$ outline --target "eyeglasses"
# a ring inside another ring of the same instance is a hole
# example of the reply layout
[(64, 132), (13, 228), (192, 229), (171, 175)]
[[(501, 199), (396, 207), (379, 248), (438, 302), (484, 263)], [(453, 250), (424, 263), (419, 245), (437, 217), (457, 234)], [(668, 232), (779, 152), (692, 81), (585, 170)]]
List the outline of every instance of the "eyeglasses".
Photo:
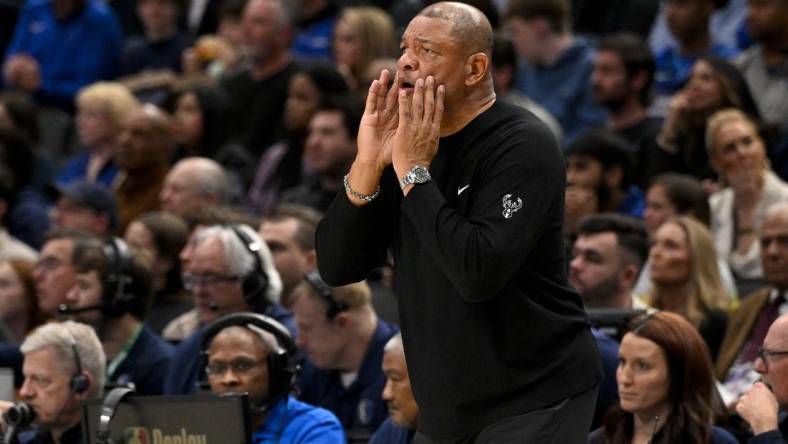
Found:
[(766, 374), (769, 372), (768, 363), (768, 358), (776, 356), (788, 355), (788, 350), (779, 351), (775, 350), (771, 350), (763, 348), (758, 348), (758, 356), (764, 364)]
[(206, 289), (212, 288), (216, 288), (219, 284), (224, 283), (238, 281), (241, 277), (234, 275), (206, 274), (199, 275), (188, 273), (184, 273), (182, 276), (183, 286), (188, 291), (194, 291), (199, 285)]
[(229, 363), (223, 362), (217, 362), (209, 363), (206, 367), (206, 372), (209, 377), (217, 377), (223, 375), (230, 369), (237, 375), (246, 373), (266, 361), (265, 359), (255, 360), (240, 358)]

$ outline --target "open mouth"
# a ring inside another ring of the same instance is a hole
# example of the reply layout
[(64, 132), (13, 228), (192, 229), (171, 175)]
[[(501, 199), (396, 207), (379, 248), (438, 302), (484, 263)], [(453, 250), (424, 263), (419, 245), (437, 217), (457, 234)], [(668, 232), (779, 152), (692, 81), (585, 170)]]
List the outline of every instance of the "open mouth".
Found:
[(414, 84), (404, 80), (400, 82), (399, 89), (403, 90), (407, 93), (412, 93), (414, 89)]

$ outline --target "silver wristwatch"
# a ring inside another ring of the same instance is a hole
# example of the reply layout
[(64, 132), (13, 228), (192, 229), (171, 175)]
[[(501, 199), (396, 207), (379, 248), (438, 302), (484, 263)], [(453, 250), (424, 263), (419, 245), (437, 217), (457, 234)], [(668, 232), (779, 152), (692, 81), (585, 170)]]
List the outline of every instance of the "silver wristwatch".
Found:
[(403, 188), (408, 185), (413, 184), (421, 184), (429, 182), (431, 180), (431, 176), (427, 168), (420, 165), (414, 165), (400, 180), (400, 186)]

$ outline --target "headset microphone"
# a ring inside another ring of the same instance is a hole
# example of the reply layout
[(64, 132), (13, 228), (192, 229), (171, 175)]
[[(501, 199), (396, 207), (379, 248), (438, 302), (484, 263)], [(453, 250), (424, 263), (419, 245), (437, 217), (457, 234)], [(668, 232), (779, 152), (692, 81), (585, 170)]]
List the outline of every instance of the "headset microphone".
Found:
[(86, 312), (99, 310), (103, 310), (104, 306), (103, 304), (94, 305), (83, 307), (76, 308), (72, 308), (65, 304), (60, 304), (58, 308), (58, 315), (69, 315), (78, 314)]
[(4, 434), (0, 435), (0, 442), (7, 444), (13, 444), (18, 443), (18, 433), (21, 428), (25, 428), (32, 423), (36, 416), (35, 412), (30, 405), (23, 403), (17, 403), (3, 414), (2, 418), (6, 425), (6, 429)]

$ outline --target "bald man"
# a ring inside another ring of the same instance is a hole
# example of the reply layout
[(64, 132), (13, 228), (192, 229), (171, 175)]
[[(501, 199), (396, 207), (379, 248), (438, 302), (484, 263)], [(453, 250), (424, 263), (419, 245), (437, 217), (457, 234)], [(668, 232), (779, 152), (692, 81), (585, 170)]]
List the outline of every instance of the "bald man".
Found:
[(212, 159), (201, 157), (188, 157), (176, 163), (167, 174), (164, 185), (159, 196), (162, 209), (182, 217), (186, 216), (200, 208), (208, 206), (224, 205), (228, 203), (230, 190), (229, 182), (224, 168)]
[[(788, 407), (788, 315), (782, 315), (770, 326), (755, 364), (756, 371), (761, 374), (763, 380), (753, 384), (749, 391), (740, 397), (736, 410), (739, 414), (750, 426), (754, 435), (748, 442), (752, 444), (761, 443), (785, 443), (788, 439), (788, 416), (782, 414)], [(782, 243), (788, 243), (787, 239), (783, 238)]]
[(385, 71), (371, 84), (357, 140), (358, 152), (344, 181), (345, 193), (338, 195), (318, 229), (316, 241), (319, 270), (330, 285), (342, 285), (359, 280), (384, 263), (389, 246), (394, 253), (395, 287), (400, 298), (400, 317), (412, 388), (420, 409), (416, 442), (532, 442), (585, 443), (601, 374), (601, 361), (578, 294), (567, 285), (562, 229), (565, 170), (560, 150), (546, 125), (523, 109), (496, 101), (490, 69), (492, 34), (490, 24), (480, 11), (466, 4), (441, 2), (427, 7), (410, 22), (401, 40), (402, 51), (396, 77)]

